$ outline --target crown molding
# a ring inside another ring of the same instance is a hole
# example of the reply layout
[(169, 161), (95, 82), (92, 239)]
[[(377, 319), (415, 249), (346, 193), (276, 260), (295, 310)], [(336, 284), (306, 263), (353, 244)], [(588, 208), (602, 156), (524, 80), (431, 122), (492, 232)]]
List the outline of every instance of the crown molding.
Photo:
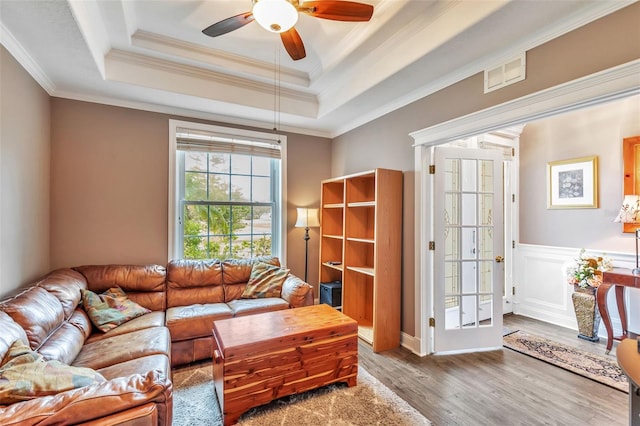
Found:
[[(248, 75), (257, 76), (265, 80), (274, 81), (274, 64), (247, 58), (243, 56), (226, 52), (221, 50), (204, 47), (193, 43), (186, 42), (154, 33), (138, 30), (131, 37), (132, 44), (156, 52), (171, 55), (176, 55), (186, 59), (210, 64), (217, 67), (221, 70), (230, 69)], [(282, 66), (279, 71), (281, 82), (307, 88), (310, 84), (310, 79), (307, 73), (294, 70)]]
[(0, 21), (0, 43), (6, 48), (17, 61), (31, 76), (50, 96), (56, 91), (56, 86), (50, 78), (46, 74), (6, 27)]
[[(224, 124), (229, 124), (267, 130), (274, 131), (274, 126), (273, 122), (252, 119), (207, 112), (146, 102), (134, 101), (128, 101), (118, 98), (114, 98), (106, 96), (98, 96), (68, 91), (58, 91), (53, 97), (91, 103), (138, 110), (169, 115), (173, 118), (177, 118), (181, 117), (186, 118), (199, 119)], [(310, 129), (306, 127), (302, 127), (286, 125), (279, 125), (276, 132), (286, 132), (331, 139), (331, 135), (325, 131)]]
[(640, 60), (635, 60), (628, 63), (538, 92), (489, 108), (417, 131), (409, 134), (415, 141), (414, 146), (424, 145), (429, 146), (464, 138), (539, 119), (626, 97), (640, 93)]

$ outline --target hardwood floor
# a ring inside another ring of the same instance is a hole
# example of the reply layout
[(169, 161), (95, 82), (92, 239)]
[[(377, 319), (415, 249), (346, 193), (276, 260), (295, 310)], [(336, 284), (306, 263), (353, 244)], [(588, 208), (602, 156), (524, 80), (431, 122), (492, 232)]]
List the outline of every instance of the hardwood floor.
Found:
[[(359, 346), (359, 364), (419, 411), (436, 425), (599, 425), (628, 425), (628, 395), (622, 392), (520, 353), (507, 349), (469, 354), (419, 357), (402, 348), (375, 354), (367, 344), (360, 341)], [(606, 342), (592, 343), (576, 338), (577, 332), (561, 327), (515, 315), (505, 315), (504, 326), (513, 331), (520, 330), (547, 337), (552, 340), (604, 355)], [(610, 356), (615, 357), (615, 344)]]

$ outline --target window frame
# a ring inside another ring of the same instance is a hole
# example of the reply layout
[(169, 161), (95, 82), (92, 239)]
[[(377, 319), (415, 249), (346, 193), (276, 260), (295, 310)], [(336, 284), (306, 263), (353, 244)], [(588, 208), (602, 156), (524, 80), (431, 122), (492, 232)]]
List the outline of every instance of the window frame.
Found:
[(272, 213), (275, 219), (272, 236), (272, 254), (280, 259), (281, 264), (286, 264), (286, 231), (287, 217), (286, 212), (287, 200), (286, 196), (287, 168), (287, 137), (284, 135), (260, 132), (186, 121), (169, 119), (169, 152), (168, 207), (168, 248), (167, 256), (168, 260), (177, 259), (182, 257), (183, 226), (180, 222), (182, 204), (179, 187), (184, 185), (184, 174), (181, 170), (179, 159), (181, 152), (177, 148), (177, 132), (178, 128), (233, 135), (239, 138), (262, 140), (280, 141), (281, 151), (279, 179), (273, 187), (275, 191), (274, 195), (276, 202)]

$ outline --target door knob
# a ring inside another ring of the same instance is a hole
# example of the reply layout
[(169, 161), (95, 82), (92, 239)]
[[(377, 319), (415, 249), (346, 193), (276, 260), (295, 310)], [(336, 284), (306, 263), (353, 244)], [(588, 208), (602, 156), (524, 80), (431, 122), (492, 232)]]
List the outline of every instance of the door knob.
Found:
[(496, 256), (495, 261), (498, 263), (502, 263), (504, 260), (505, 259), (501, 256)]

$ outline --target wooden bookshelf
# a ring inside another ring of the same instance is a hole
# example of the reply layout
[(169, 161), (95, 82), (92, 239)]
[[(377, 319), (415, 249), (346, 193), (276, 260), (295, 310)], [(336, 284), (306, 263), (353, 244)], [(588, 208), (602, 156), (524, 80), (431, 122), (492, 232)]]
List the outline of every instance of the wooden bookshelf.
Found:
[(320, 264), (320, 282), (341, 280), (342, 284), (342, 312), (359, 322), (359, 337), (373, 346), (375, 353), (400, 346), (401, 250), (402, 214), (402, 171), (376, 169), (369, 171), (322, 181), (320, 217), (321, 221)]

